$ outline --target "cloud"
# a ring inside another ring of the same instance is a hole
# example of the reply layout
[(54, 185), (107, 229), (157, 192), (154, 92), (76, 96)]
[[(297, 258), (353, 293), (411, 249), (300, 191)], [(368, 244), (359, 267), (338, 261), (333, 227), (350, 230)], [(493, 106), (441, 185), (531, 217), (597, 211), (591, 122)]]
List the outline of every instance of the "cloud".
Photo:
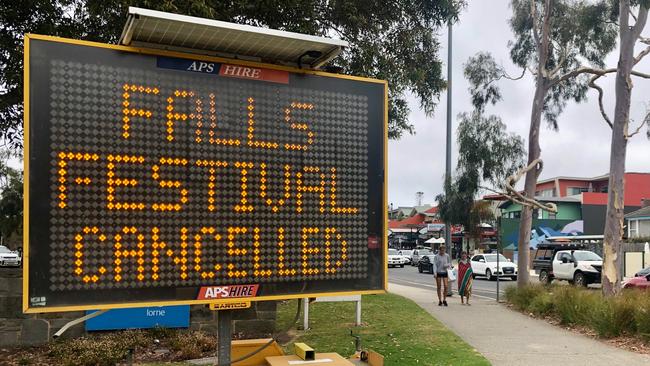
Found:
[[(444, 92), (434, 116), (428, 119), (420, 109), (416, 98), (410, 96), (411, 122), (416, 126), (416, 135), (389, 142), (388, 163), (389, 167), (388, 178), (389, 202), (395, 206), (415, 204), (415, 192), (424, 191), (424, 203), (433, 203), (436, 195), (442, 192), (445, 169), (446, 96)], [(596, 176), (609, 172), (609, 162), (611, 131), (602, 119), (598, 110), (596, 93), (589, 91), (589, 101), (581, 104), (570, 103), (559, 119), (559, 132), (552, 131), (544, 124), (539, 138), (545, 167), (541, 179), (562, 175), (569, 176)], [(510, 62), (507, 42), (514, 38), (507, 22), (512, 11), (507, 0), (494, 1), (472, 0), (460, 19), (460, 23), (454, 26), (453, 35), (452, 144), (452, 170), (457, 156), (456, 131), (458, 113), (472, 110), (467, 85), (462, 73), (462, 66), (469, 57), (480, 51), (488, 51), (514, 75), (521, 72)], [(534, 86), (534, 79), (528, 74), (523, 80), (502, 82), (503, 101), (486, 111), (501, 117), (510, 131), (519, 134), (527, 141)], [(640, 133), (629, 141), (626, 165), (626, 171), (650, 172), (650, 140)], [(650, 80), (634, 79), (631, 117), (638, 124), (645, 114), (646, 106), (650, 106)], [(612, 116), (615, 101), (614, 88), (615, 75), (611, 75), (601, 82), (605, 92), (606, 107)], [(440, 32), (440, 39), (443, 44), (440, 54), (446, 64), (446, 29)], [(618, 54), (616, 50), (607, 59), (607, 65), (616, 65)], [(637, 66), (638, 70), (650, 69), (650, 57)]]

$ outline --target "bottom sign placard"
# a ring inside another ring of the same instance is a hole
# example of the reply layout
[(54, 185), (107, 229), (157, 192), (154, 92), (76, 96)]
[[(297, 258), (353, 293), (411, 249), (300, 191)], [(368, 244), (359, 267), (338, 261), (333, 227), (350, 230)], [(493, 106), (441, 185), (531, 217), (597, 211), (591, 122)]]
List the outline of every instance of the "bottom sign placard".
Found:
[(251, 302), (247, 301), (243, 302), (223, 303), (215, 303), (209, 304), (210, 310), (216, 310), (214, 311), (223, 310), (244, 309), (252, 307), (251, 306)]
[[(105, 313), (90, 319), (85, 322), (87, 331), (112, 330), (125, 329), (144, 329), (157, 327), (174, 328), (185, 328), (189, 327), (190, 317), (190, 305), (175, 306), (148, 307), (116, 309), (110, 310)], [(87, 314), (92, 313), (96, 311), (88, 311)]]

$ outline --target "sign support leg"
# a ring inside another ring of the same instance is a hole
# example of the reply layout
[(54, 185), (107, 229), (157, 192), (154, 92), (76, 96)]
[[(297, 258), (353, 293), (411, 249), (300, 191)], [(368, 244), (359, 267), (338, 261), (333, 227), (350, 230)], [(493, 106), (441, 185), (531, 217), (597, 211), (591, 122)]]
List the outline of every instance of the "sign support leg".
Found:
[(217, 313), (218, 329), (218, 348), (217, 357), (219, 365), (230, 365), (231, 359), (232, 326), (233, 310), (222, 310)]
[(107, 312), (109, 310), (101, 310), (94, 312), (77, 319), (75, 319), (67, 323), (53, 335), (53, 338), (57, 338), (59, 337), (72, 326), (85, 322), (85, 321), (95, 317), (103, 314)]
[(309, 328), (309, 298), (304, 298), (303, 301), (303, 330), (308, 330)]
[(356, 303), (356, 326), (361, 326), (361, 299), (359, 299)]

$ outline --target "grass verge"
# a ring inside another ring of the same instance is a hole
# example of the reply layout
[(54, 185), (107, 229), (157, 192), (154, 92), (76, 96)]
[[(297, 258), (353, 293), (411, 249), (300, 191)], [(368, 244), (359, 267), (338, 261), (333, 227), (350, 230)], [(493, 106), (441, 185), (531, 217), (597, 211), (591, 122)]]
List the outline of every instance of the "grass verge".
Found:
[[(362, 296), (362, 319), (364, 326), (354, 327), (354, 303), (337, 302), (333, 303), (314, 303), (310, 305), (310, 330), (297, 332), (292, 341), (284, 346), (287, 353), (293, 353), (292, 348), (294, 342), (305, 342), (319, 352), (336, 352), (347, 358), (355, 352), (354, 338), (350, 336), (350, 329), (356, 335), (360, 335), (363, 348), (373, 350), (385, 356), (385, 365), (490, 365), (486, 359), (411, 300), (392, 294)], [(282, 303), (279, 307), (278, 319), (281, 325), (291, 321), (295, 314), (295, 301)]]
[(550, 316), (557, 319), (562, 325), (573, 325), (585, 327), (594, 331), (602, 338), (612, 338), (622, 336), (628, 336), (639, 337), (650, 343), (650, 293), (636, 290), (627, 290), (617, 296), (605, 299), (600, 292), (571, 286), (545, 286), (536, 284), (518, 288), (513, 286), (506, 289), (506, 300), (518, 309), (539, 316)]

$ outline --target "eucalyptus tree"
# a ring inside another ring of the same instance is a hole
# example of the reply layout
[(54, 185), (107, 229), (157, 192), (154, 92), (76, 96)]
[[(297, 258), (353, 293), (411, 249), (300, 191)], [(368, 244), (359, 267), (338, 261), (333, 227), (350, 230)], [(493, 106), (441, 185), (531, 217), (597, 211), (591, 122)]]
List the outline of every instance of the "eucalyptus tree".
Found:
[[(646, 26), (650, 4), (649, 0), (620, 0), (618, 6), (618, 21), (620, 42), (618, 63), (617, 67), (603, 70), (592, 70), (593, 74), (588, 84), (597, 91), (600, 110), (604, 120), (612, 129), (607, 211), (604, 232), (604, 256), (602, 276), (602, 293), (607, 296), (617, 294), (621, 289), (621, 271), (623, 259), (622, 243), (625, 185), (624, 181), (627, 145), (629, 139), (640, 132), (644, 124), (648, 125), (647, 135), (650, 139), (650, 112), (648, 112), (642, 122), (631, 131), (630, 107), (633, 85), (632, 76), (648, 79), (650, 75), (633, 69), (650, 51), (650, 39), (642, 36), (642, 32)], [(596, 82), (600, 77), (616, 71), (615, 88), (616, 99), (613, 122), (603, 107), (603, 90)], [(635, 56), (635, 46), (638, 42), (647, 46)]]
[[(617, 35), (616, 16), (610, 5), (611, 0), (511, 0), (512, 13), (510, 25), (515, 37), (509, 44), (510, 60), (523, 71), (521, 76), (513, 77), (487, 53), (480, 53), (470, 59), (465, 67), (465, 75), (470, 80), (472, 100), (478, 110), (483, 110), (486, 105), (495, 103), (502, 99), (499, 81), (507, 79), (516, 80), (522, 79), (526, 71), (534, 76), (535, 91), (531, 106), (530, 123), (528, 141), (528, 166), (525, 170), (524, 194), (517, 198), (523, 205), (520, 223), (518, 243), (518, 264), (519, 268), (518, 285), (523, 286), (529, 282), (529, 249), (533, 207), (552, 210), (554, 206), (541, 204), (534, 200), (535, 187), (543, 166), (539, 141), (541, 123), (544, 119), (552, 129), (558, 130), (558, 118), (569, 101), (581, 102), (585, 100), (588, 88), (590, 71), (604, 68), (604, 58), (615, 48)], [(514, 197), (519, 193), (510, 188), (509, 193)]]
[(525, 151), (523, 139), (518, 135), (507, 132), (506, 126), (499, 117), (494, 115), (484, 116), (480, 110), (472, 113), (463, 113), (458, 116), (460, 121), (457, 131), (457, 139), (459, 152), (456, 171), (452, 180), (446, 182), (445, 193), (437, 196), (440, 217), (446, 222), (463, 225), (465, 229), (471, 236), (475, 237), (477, 226), (483, 221), (491, 218), (485, 207), (485, 203), (476, 202), (476, 196), (483, 189), (503, 189), (502, 183), (523, 165)]
[(322, 36), (333, 36), (348, 41), (350, 45), (334, 62), (344, 73), (386, 79), (389, 86), (389, 136), (398, 139), (403, 133), (414, 133), (413, 125), (409, 121), (409, 109), (406, 99), (407, 91), (415, 95), (426, 113), (433, 114), (440, 94), (447, 86), (442, 74), (437, 32), (450, 21), (455, 21), (466, 0), (397, 0), (393, 1), (371, 0), (213, 0), (209, 1), (199, 0), (36, 0), (32, 1), (0, 1), (0, 138), (15, 147), (20, 147), (22, 140), (22, 39), (24, 34), (30, 32), (104, 42), (116, 42), (120, 35), (129, 5), (181, 14)]

